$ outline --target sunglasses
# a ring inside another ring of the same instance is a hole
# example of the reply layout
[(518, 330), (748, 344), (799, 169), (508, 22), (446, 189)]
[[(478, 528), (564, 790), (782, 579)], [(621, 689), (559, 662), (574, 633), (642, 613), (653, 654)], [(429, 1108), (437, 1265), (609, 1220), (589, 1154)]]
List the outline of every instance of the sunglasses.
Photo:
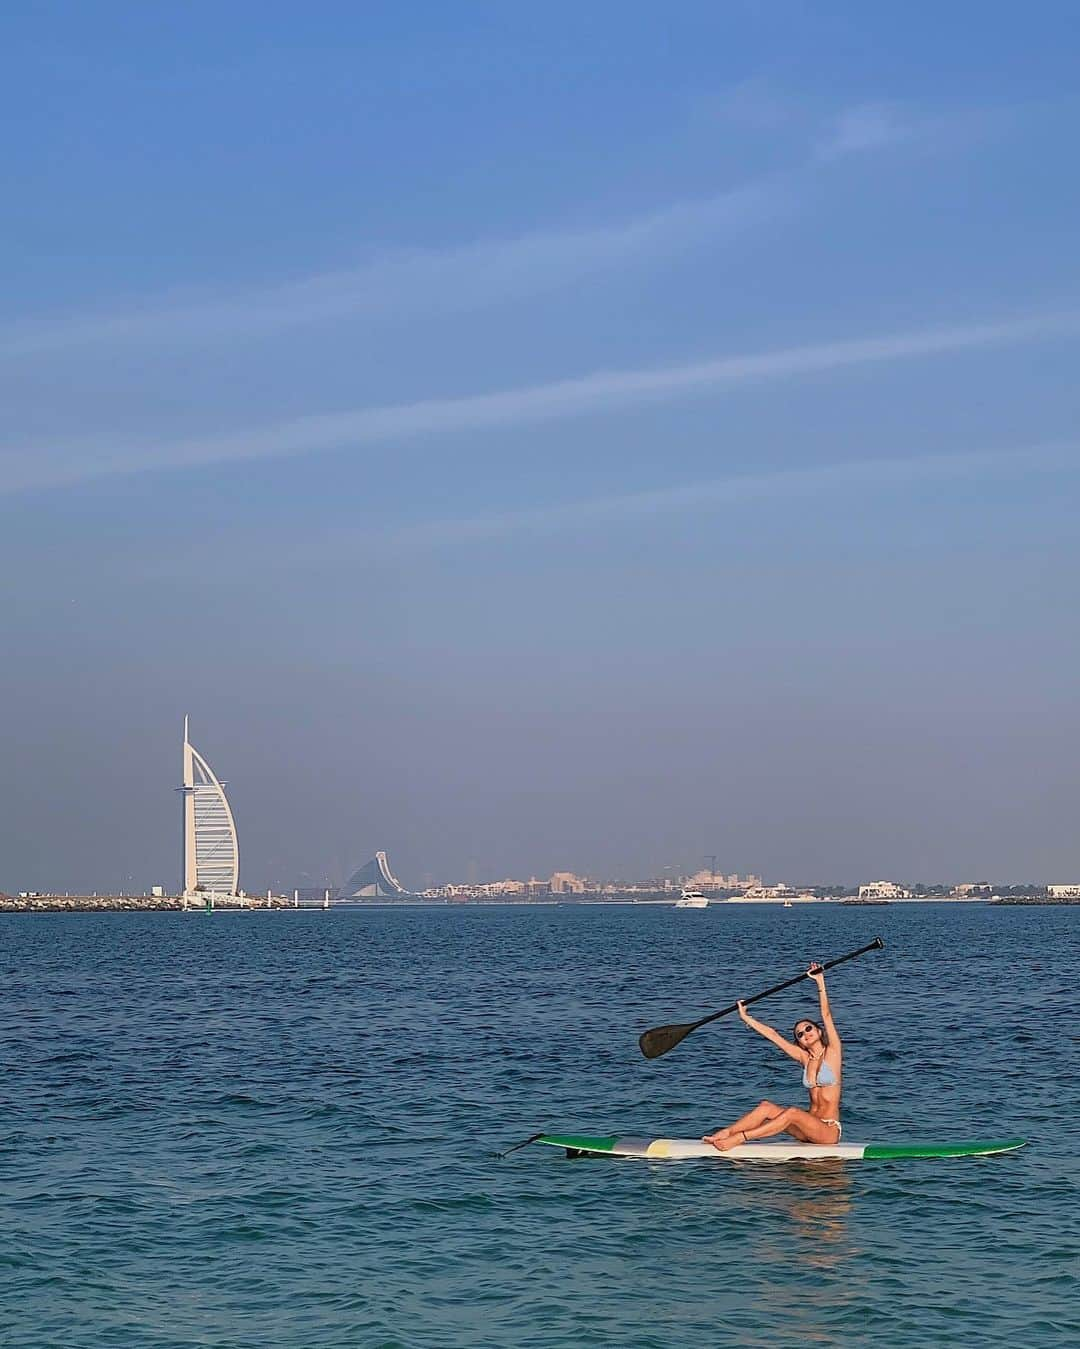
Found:
[(816, 1028), (812, 1026), (809, 1026), (795, 1032), (796, 1038), (803, 1038)]

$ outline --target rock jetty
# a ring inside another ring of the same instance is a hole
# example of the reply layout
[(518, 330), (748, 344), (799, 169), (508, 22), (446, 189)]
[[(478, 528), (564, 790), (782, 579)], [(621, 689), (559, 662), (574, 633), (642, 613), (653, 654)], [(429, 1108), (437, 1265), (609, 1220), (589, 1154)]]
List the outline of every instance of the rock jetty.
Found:
[[(186, 907), (182, 896), (112, 895), (52, 895), (35, 893), (15, 896), (0, 894), (0, 912), (107, 912), (130, 911), (182, 911)], [(266, 898), (247, 897), (243, 902), (216, 897), (214, 903), (215, 910), (268, 908)], [(291, 907), (291, 901), (275, 895), (270, 902), (270, 908)], [(197, 909), (202, 907), (202, 900), (189, 900), (186, 908)]]

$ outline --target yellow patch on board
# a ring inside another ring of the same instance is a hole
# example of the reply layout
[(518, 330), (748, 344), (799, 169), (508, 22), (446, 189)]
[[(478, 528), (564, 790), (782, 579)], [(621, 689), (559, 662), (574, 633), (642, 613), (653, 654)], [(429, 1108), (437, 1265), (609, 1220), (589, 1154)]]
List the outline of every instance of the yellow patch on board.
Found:
[(671, 1154), (671, 1141), (666, 1139), (655, 1139), (649, 1144), (646, 1154), (648, 1158), (669, 1158)]

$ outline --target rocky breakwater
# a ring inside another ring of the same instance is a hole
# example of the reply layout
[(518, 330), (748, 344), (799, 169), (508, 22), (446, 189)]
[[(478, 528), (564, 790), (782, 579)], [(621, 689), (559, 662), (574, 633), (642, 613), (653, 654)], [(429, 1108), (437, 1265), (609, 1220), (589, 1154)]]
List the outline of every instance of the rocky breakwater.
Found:
[[(190, 900), (186, 904), (181, 896), (111, 895), (52, 895), (36, 893), (16, 896), (0, 894), (0, 912), (107, 912), (130, 911), (182, 911), (203, 908), (202, 901)], [(227, 900), (217, 897), (214, 904), (215, 910), (266, 908), (266, 899)], [(285, 898), (275, 897), (271, 900), (271, 907), (286, 907)]]
[(1033, 906), (1062, 905), (1080, 905), (1080, 896), (1011, 896), (995, 898), (991, 902), (996, 905)]

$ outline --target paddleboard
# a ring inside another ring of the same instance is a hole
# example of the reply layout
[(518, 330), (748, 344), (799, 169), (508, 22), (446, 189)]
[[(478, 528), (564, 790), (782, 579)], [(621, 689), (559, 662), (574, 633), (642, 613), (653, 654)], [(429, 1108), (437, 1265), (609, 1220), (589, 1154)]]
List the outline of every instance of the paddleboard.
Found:
[(794, 1141), (742, 1144), (723, 1152), (697, 1139), (677, 1139), (612, 1136), (607, 1137), (543, 1134), (533, 1141), (565, 1150), (568, 1156), (597, 1155), (653, 1160), (678, 1160), (701, 1159), (766, 1162), (834, 1160), (857, 1161), (985, 1156), (1013, 1151), (1025, 1145), (1026, 1139), (932, 1143), (888, 1144), (839, 1143), (835, 1145), (810, 1145)]

